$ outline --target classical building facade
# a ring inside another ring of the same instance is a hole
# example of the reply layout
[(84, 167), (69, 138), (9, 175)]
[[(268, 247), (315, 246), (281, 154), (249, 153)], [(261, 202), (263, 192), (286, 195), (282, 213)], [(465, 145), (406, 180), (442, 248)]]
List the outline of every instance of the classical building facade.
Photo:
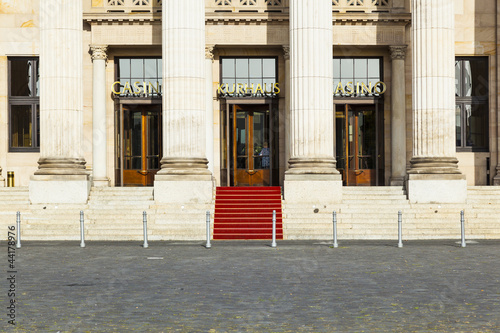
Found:
[(1, 27), (0, 50), (0, 186), (7, 186), (7, 172), (14, 173), (15, 186), (28, 187), (31, 204), (87, 203), (92, 187), (152, 187), (156, 204), (213, 204), (216, 186), (281, 186), (286, 205), (323, 202), (325, 207), (343, 202), (350, 187), (402, 188), (409, 203), (467, 203), (468, 186), (500, 185), (500, 69), (500, 6), (496, 0), (446, 0), (253, 0), (0, 0)]

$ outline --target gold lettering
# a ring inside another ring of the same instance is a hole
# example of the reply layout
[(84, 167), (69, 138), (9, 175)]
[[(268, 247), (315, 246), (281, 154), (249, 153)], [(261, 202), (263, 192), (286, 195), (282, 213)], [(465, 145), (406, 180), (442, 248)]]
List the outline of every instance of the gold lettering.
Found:
[(253, 95), (254, 85), (255, 84), (251, 84), (251, 87), (248, 86), (248, 84), (243, 85), (245, 86), (245, 94), (250, 88)]
[(352, 95), (354, 92), (353, 82), (348, 82), (346, 86), (345, 92), (346, 90), (346, 95)]
[(148, 83), (147, 85), (145, 81), (143, 81), (144, 94), (147, 95), (151, 94), (150, 88), (150, 84), (151, 84), (149, 81), (149, 85)]
[(372, 84), (370, 81), (368, 88), (364, 82), (361, 82), (361, 89), (363, 94), (363, 91), (366, 91), (368, 95), (369, 94), (372, 94)]
[(272, 94), (273, 90), (272, 91), (272, 86), (270, 91), (267, 90), (267, 85), (265, 82), (264, 86), (264, 90), (266, 94)]
[(117, 95), (121, 95), (120, 94), (119, 90), (118, 93), (115, 89), (115, 85), (117, 85), (117, 83), (120, 87), (120, 81), (117, 81), (113, 83), (111, 87), (112, 92)]
[(358, 80), (356, 90), (356, 95), (359, 95), (360, 93), (360, 83)]
[(280, 92), (279, 83), (275, 83), (274, 86), (274, 92), (275, 94), (279, 94)]
[(161, 93), (160, 92), (160, 88), (158, 80), (156, 83), (156, 88), (150, 81), (149, 83), (149, 87), (152, 88), (152, 91), (150, 89), (150, 92), (155, 92), (157, 94)]
[(136, 81), (135, 83), (134, 81), (134, 89), (133, 93), (136, 95), (140, 95), (142, 91), (142, 89), (140, 85), (140, 81)]
[(236, 85), (234, 83), (233, 86), (232, 91), (229, 91), (228, 84), (226, 84), (226, 93), (229, 94), (234, 94), (236, 89)]
[(237, 94), (245, 94), (244, 88), (245, 88), (243, 84), (239, 83), (237, 85)]
[(124, 86), (122, 93), (125, 94), (126, 92), (127, 90), (129, 94), (130, 94), (134, 93), (132, 91), (132, 89), (129, 82), (127, 81)]
[(261, 84), (257, 84), (255, 92), (255, 94), (259, 93), (259, 90), (261, 94), (264, 94), (264, 92), (262, 88)]
[[(220, 94), (224, 94), (224, 90), (223, 89), (224, 85), (219, 84), (217, 88), (217, 93)], [(227, 90), (227, 88), (228, 84), (225, 84)]]
[(336, 88), (335, 93), (335, 94), (339, 94), (339, 90), (340, 92), (341, 90), (342, 94), (345, 94), (345, 92), (341, 82), (339, 82)]
[[(386, 84), (384, 82), (378, 81), (380, 82), (376, 82), (374, 88), (373, 87), (374, 93), (380, 94), (380, 95), (384, 94), (387, 88)], [(378, 90), (377, 92), (377, 89), (380, 84), (382, 86), (382, 90)]]

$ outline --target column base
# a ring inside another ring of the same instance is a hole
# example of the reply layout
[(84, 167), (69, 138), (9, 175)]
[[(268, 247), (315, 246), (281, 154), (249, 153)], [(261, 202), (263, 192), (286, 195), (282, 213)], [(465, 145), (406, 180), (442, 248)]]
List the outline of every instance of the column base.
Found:
[(83, 203), (87, 203), (90, 191), (90, 187), (91, 183), (88, 175), (33, 175), (30, 180), (29, 187), (29, 192), (30, 202), (33, 204), (44, 204)]
[(395, 178), (390, 178), (390, 186), (404, 186), (405, 180), (405, 178), (403, 177), (393, 177)]
[(319, 174), (296, 174), (286, 173), (285, 175), (284, 186), (284, 199), (289, 203), (340, 203), (342, 200), (342, 179), (340, 174), (327, 174), (323, 175)]
[(459, 174), (409, 174), (406, 187), (410, 203), (465, 203), (467, 199), (467, 183), (465, 175)]
[(494, 177), (492, 182), (494, 186), (500, 186), (500, 167), (497, 166), (496, 171), (496, 175)]
[(204, 204), (211, 203), (213, 199), (213, 180), (211, 174), (205, 175), (163, 175), (157, 174), (154, 183), (154, 200), (159, 203), (174, 203), (197, 204)]
[(110, 179), (106, 178), (96, 179), (94, 178), (92, 181), (92, 186), (95, 187), (109, 187), (110, 185)]

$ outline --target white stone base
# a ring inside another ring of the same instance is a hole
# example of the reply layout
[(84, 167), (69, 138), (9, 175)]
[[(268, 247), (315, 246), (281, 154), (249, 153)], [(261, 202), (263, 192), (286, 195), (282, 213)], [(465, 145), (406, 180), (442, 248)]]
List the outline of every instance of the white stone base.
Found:
[(87, 203), (90, 191), (90, 187), (91, 183), (88, 176), (84, 175), (35, 175), (31, 177), (29, 185), (29, 192), (30, 202), (33, 204), (83, 203)]
[(213, 181), (211, 175), (202, 175), (198, 176), (194, 175), (156, 175), (154, 183), (154, 200), (159, 203), (173, 203), (196, 204), (204, 204), (211, 203), (213, 199)]
[(93, 179), (92, 182), (92, 186), (97, 187), (109, 187), (110, 185), (110, 180), (106, 178), (104, 179)]
[(467, 182), (464, 175), (443, 175), (435, 174), (431, 175), (427, 174), (410, 174), (407, 183), (408, 200), (412, 203), (466, 203), (467, 199)]
[(284, 200), (288, 203), (314, 203), (323, 204), (340, 203), (342, 200), (342, 183), (341, 174), (337, 175), (297, 174), (286, 174), (284, 182)]

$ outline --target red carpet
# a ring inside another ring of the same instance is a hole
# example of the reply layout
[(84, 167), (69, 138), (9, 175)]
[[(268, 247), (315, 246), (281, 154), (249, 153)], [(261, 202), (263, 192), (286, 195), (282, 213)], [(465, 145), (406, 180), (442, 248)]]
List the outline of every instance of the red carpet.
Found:
[(281, 191), (281, 187), (217, 187), (216, 192), (214, 228), (213, 240), (234, 240), (238, 239), (251, 240), (272, 240), (272, 220), (273, 210), (276, 210), (276, 239), (283, 239), (282, 222)]

